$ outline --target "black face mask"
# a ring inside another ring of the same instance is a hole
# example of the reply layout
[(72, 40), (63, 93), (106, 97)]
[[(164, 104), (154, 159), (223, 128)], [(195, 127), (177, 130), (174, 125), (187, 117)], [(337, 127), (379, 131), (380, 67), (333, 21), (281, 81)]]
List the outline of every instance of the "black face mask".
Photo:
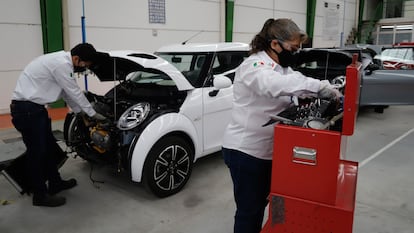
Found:
[(86, 67), (82, 66), (84, 67), (78, 66), (74, 66), (74, 70), (73, 68), (74, 73), (81, 73), (86, 71)]
[(298, 59), (297, 53), (292, 52), (287, 50), (281, 45), (280, 46), (282, 49), (283, 50), (279, 53), (274, 49), (270, 47), (278, 56), (279, 61), (279, 65), (280, 65), (285, 68), (290, 66), (295, 65)]

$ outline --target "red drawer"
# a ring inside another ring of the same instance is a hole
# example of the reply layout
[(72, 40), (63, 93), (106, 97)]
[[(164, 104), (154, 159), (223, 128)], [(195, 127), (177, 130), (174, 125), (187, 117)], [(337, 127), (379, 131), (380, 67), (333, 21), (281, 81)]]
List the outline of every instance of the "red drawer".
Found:
[(260, 233), (286, 232), (293, 233), (352, 233), (355, 204), (355, 197), (357, 177), (357, 173), (358, 163), (347, 161), (341, 161), (339, 165), (338, 183), (337, 190), (336, 201), (334, 205), (329, 205), (322, 203), (310, 201), (305, 199), (288, 196), (277, 193), (271, 193), (269, 197), (270, 200), (268, 221)]
[(271, 192), (277, 193), (285, 195), (333, 205), (335, 200), (337, 185), (337, 179), (341, 139), (341, 135), (337, 132), (322, 130), (317, 130), (290, 126), (278, 125), (275, 128), (275, 139), (272, 169)]

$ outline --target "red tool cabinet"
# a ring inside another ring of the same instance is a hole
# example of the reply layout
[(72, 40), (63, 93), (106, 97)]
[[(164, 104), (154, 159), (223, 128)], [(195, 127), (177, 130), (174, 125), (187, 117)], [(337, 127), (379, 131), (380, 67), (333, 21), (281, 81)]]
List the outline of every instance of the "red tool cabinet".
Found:
[(295, 233), (352, 233), (358, 167), (358, 163), (343, 159), (341, 155), (346, 142), (345, 137), (353, 134), (358, 106), (360, 82), (360, 74), (359, 70), (360, 64), (356, 62), (356, 55), (352, 64), (347, 67), (346, 76), (346, 84), (344, 98), (343, 119), (341, 132), (335, 131), (313, 129), (279, 124), (275, 126), (274, 145), (271, 188), (269, 198), (269, 217), (261, 233), (280, 233), (284, 232)]

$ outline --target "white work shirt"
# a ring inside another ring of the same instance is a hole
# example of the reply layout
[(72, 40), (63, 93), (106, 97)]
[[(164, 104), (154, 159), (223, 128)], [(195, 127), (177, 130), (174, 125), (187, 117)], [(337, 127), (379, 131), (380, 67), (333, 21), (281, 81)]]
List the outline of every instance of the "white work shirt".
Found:
[(274, 127), (271, 125), (263, 127), (261, 126), (268, 122), (271, 115), (277, 115), (293, 104), (291, 96), (307, 97), (316, 96), (321, 84), (319, 80), (304, 76), (299, 72), (293, 71), (290, 67), (283, 68), (272, 60), (266, 52), (262, 51), (248, 57), (236, 70), (233, 88), (233, 102), (232, 117), (230, 122), (225, 131), (223, 142), (223, 147), (238, 150), (260, 159), (271, 160), (273, 151), (273, 139)]
[(26, 66), (17, 81), (17, 84), (12, 96), (13, 101), (14, 100), (30, 101), (41, 105), (45, 105), (56, 101), (62, 97), (74, 112), (84, 111), (87, 115), (92, 116), (96, 113), (80, 88), (77, 84), (73, 70), (72, 58), (70, 52), (60, 51), (43, 55), (35, 59)]

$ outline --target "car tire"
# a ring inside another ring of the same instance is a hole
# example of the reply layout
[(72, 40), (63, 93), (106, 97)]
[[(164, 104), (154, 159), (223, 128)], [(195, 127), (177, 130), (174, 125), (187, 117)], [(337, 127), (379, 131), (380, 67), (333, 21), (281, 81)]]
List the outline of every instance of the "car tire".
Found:
[(377, 106), (374, 108), (374, 112), (379, 113), (384, 113), (384, 109), (390, 107), (386, 105), (380, 105), (382, 106)]
[(193, 148), (183, 139), (177, 136), (168, 136), (161, 139), (156, 143), (154, 145), (148, 154), (144, 167), (143, 176), (143, 181), (144, 185), (150, 192), (159, 197), (166, 197), (174, 194), (180, 191), (185, 185), (189, 179), (192, 171), (194, 156)]
[(64, 127), (64, 135), (67, 146), (75, 146), (85, 137), (82, 135), (88, 135), (87, 132), (88, 132), (84, 125), (84, 124), (80, 116), (73, 114), (70, 115), (68, 114), (65, 120)]

